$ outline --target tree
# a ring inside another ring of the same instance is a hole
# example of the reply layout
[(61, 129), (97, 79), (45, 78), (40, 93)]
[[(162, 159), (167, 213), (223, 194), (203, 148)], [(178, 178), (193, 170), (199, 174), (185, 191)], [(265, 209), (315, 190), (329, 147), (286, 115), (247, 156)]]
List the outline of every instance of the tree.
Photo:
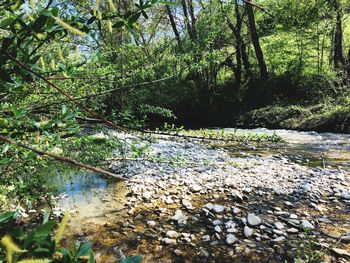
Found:
[(259, 39), (259, 35), (257, 31), (255, 20), (255, 17), (253, 7), (251, 0), (246, 0), (245, 2), (248, 19), (249, 29), (251, 37), (251, 40), (254, 47), (255, 53), (258, 63), (259, 67), (260, 77), (262, 80), (267, 79), (268, 75), (267, 68), (262, 49), (260, 45)]

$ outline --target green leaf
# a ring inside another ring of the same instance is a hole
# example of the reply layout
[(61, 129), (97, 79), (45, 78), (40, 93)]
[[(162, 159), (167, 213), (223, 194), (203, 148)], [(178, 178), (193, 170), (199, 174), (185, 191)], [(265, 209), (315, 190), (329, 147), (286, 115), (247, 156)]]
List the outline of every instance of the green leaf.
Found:
[(43, 216), (43, 224), (46, 224), (48, 222), (50, 214), (50, 210), (51, 209), (45, 208)]
[(1, 68), (0, 69), (0, 79), (4, 81), (5, 82), (10, 83), (14, 83), (14, 82), (11, 78), (9, 74)]
[(2, 158), (4, 159), (0, 159), (0, 165), (5, 165), (11, 163), (12, 159), (8, 158)]
[(1, 154), (3, 154), (7, 152), (10, 148), (11, 144), (7, 143), (5, 143), (2, 148)]
[(118, 260), (117, 263), (141, 263), (143, 258), (141, 257), (143, 256), (131, 256), (133, 257), (128, 257), (124, 259)]
[(32, 27), (36, 32), (40, 32), (41, 30), (45, 25), (47, 21), (48, 17), (43, 15), (42, 15), (37, 18)]
[(11, 17), (7, 17), (9, 18), (6, 18), (2, 20), (1, 21), (0, 23), (1, 27), (6, 28), (12, 24), (15, 20), (15, 18)]
[(6, 223), (9, 222), (9, 221), (14, 219), (16, 215), (16, 211), (8, 211), (6, 212), (5, 212), (1, 214), (0, 215), (0, 224)]
[(137, 21), (141, 14), (140, 12), (137, 13), (131, 16), (128, 20), (128, 24), (132, 24), (136, 22)]
[(143, 10), (141, 10), (142, 14), (144, 18), (148, 19), (148, 17), (147, 13)]
[(80, 245), (76, 254), (76, 257), (87, 256), (90, 254), (93, 244), (92, 242), (88, 242), (84, 243), (80, 244)]
[(116, 22), (113, 26), (113, 28), (120, 28), (124, 26), (124, 21), (120, 21)]
[(36, 238), (40, 239), (45, 238), (49, 236), (53, 228), (56, 224), (56, 222), (54, 221), (48, 221), (48, 222), (42, 225), (38, 228), (36, 232), (35, 237)]
[(33, 231), (29, 233), (24, 241), (23, 245), (25, 249), (26, 248), (27, 248), (33, 243), (36, 231)]

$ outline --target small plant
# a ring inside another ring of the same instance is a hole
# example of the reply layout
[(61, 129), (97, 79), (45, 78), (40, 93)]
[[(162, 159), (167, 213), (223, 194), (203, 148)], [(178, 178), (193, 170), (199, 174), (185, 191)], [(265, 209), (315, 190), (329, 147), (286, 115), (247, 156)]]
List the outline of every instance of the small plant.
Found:
[[(16, 224), (16, 218), (18, 214), (16, 211), (8, 211), (0, 215), (0, 233), (2, 249), (0, 246), (0, 262), (13, 263), (94, 263), (95, 261), (93, 250), (92, 251), (93, 243), (91, 242), (78, 242), (74, 241), (71, 248), (64, 248), (59, 245), (68, 222), (68, 214), (65, 214), (55, 232), (54, 229), (58, 224), (53, 220), (49, 220), (49, 212), (44, 213), (42, 224), (35, 229), (29, 230), (25, 230), (23, 227)], [(143, 260), (141, 256), (136, 256), (123, 259), (117, 261), (117, 263), (139, 263)]]

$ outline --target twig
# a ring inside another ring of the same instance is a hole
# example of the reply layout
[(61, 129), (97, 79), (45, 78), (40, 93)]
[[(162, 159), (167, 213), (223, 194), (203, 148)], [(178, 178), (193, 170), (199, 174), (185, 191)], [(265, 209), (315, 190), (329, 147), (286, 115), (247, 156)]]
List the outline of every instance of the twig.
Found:
[(243, 0), (243, 2), (246, 2), (244, 3), (249, 4), (255, 7), (256, 7), (264, 12), (269, 15), (273, 17), (273, 14), (266, 10), (267, 9), (259, 5), (252, 2), (252, 0)]
[(0, 135), (0, 141), (4, 141), (19, 147), (27, 149), (36, 153), (40, 155), (46, 155), (51, 157), (59, 161), (61, 161), (72, 164), (73, 165), (78, 166), (85, 169), (90, 170), (94, 172), (111, 176), (118, 179), (119, 180), (125, 180), (125, 178), (121, 177), (122, 176), (107, 171), (100, 168), (81, 163), (75, 160), (65, 157), (61, 156), (48, 152), (33, 148), (29, 146), (15, 141), (11, 139), (4, 136)]

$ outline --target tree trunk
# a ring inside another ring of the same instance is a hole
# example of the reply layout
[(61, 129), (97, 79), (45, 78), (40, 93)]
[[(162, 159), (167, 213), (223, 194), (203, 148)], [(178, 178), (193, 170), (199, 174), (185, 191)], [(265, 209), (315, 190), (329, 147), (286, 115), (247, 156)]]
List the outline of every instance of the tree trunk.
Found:
[(179, 33), (177, 29), (174, 17), (172, 13), (169, 5), (166, 5), (166, 8), (170, 23), (174, 33), (176, 39), (178, 43), (178, 45), (180, 49), (181, 51), (182, 49), (182, 44)]
[(195, 39), (196, 37), (196, 27), (195, 22), (196, 24), (196, 19), (194, 13), (194, 9), (193, 0), (188, 0), (189, 11), (191, 19), (191, 24), (192, 34)]
[(191, 40), (195, 39), (194, 38), (192, 29), (188, 13), (187, 5), (186, 0), (181, 0), (181, 4), (183, 9), (184, 18), (186, 27)]
[(257, 32), (255, 20), (254, 11), (252, 5), (250, 4), (251, 0), (245, 2), (246, 4), (246, 8), (248, 19), (249, 28), (251, 36), (251, 38), (254, 48), (257, 60), (259, 65), (260, 77), (262, 79), (267, 79), (268, 75), (267, 68), (264, 58), (263, 52), (261, 48), (259, 40), (259, 36)]
[(341, 68), (345, 63), (345, 61), (343, 53), (343, 39), (342, 18), (342, 14), (341, 7), (339, 1), (340, 0), (334, 0), (334, 5), (336, 13), (336, 24), (334, 36), (334, 58), (333, 56), (334, 62), (334, 67), (337, 69)]

